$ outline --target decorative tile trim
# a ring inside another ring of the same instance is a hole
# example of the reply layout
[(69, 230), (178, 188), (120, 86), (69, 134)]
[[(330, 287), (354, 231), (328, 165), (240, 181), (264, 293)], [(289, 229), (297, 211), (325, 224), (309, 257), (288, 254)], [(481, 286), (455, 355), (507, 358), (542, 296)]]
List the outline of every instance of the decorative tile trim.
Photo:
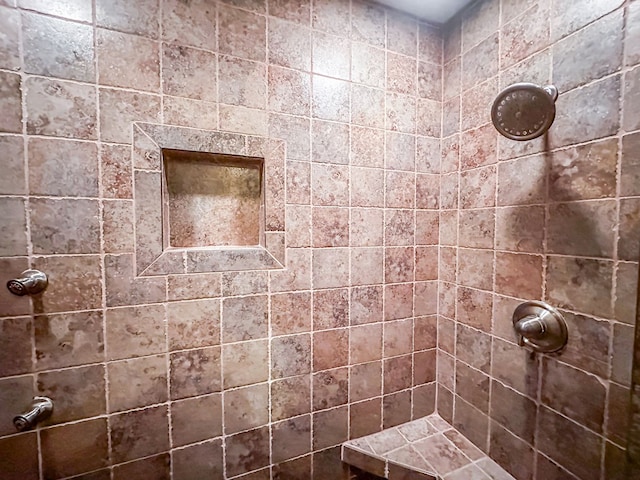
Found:
[[(285, 142), (262, 137), (173, 126), (134, 122), (132, 156), (134, 171), (134, 183), (136, 276), (142, 276), (252, 270), (283, 269), (282, 247), (267, 241), (277, 234), (284, 236), (284, 214)], [(264, 195), (262, 212), (264, 225), (259, 245), (247, 247), (201, 247), (179, 248), (170, 247), (168, 242), (166, 181), (162, 159), (162, 149), (169, 149), (238, 156), (264, 158)], [(271, 251), (275, 246), (279, 250)]]

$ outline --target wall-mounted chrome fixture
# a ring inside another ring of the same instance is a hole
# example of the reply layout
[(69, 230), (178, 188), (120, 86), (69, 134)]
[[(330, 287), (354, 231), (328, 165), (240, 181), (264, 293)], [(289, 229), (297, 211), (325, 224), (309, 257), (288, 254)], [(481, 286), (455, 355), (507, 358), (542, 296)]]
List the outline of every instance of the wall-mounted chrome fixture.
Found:
[(552, 85), (543, 87), (530, 83), (516, 83), (503, 90), (494, 101), (491, 112), (492, 121), (499, 133), (512, 140), (523, 141), (534, 139), (542, 135), (551, 127), (555, 117), (555, 104), (558, 94), (556, 87)]
[(36, 424), (48, 418), (51, 414), (53, 410), (53, 401), (47, 397), (43, 397), (35, 396), (27, 412), (20, 414), (13, 418), (13, 423), (17, 431), (23, 431), (28, 430), (36, 426)]
[(21, 273), (20, 278), (12, 279), (7, 282), (7, 287), (12, 294), (20, 296), (29, 295), (36, 295), (45, 290), (48, 284), (48, 280), (46, 274), (37, 270), (27, 270)]
[(520, 304), (516, 309), (513, 315), (513, 325), (518, 337), (518, 342), (520, 346), (524, 346), (536, 352), (547, 353), (556, 352), (564, 348), (568, 340), (568, 332), (565, 320), (562, 315), (558, 310), (544, 302), (538, 301), (531, 301)]

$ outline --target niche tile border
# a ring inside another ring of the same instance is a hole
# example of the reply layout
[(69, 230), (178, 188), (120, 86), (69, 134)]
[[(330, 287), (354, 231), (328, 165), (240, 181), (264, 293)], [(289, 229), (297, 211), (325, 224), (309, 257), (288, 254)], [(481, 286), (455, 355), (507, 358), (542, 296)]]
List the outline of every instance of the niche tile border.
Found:
[[(285, 204), (284, 194), (285, 162), (285, 141), (233, 133), (147, 123), (134, 122), (133, 129), (132, 155), (134, 180), (136, 276), (151, 276), (171, 274), (189, 274), (230, 271), (282, 269), (285, 262), (283, 257)], [(163, 170), (162, 149), (170, 149), (236, 156), (259, 157), (264, 158), (264, 232), (258, 246), (244, 247), (197, 247), (179, 248), (169, 247), (166, 224), (167, 216), (162, 214), (168, 200), (165, 174)]]

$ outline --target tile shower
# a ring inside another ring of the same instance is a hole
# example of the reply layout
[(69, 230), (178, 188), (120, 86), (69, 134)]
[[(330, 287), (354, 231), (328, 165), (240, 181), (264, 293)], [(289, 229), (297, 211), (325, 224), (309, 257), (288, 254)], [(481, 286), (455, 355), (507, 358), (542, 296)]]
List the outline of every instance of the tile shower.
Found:
[[(350, 475), (340, 460), (340, 443), (437, 412), (519, 480), (622, 479), (633, 351), (640, 220), (640, 0), (489, 0), (478, 2), (441, 30), (378, 5), (342, 0), (139, 0), (0, 0), (0, 272), (2, 284), (30, 267), (48, 273), (50, 286), (32, 301), (0, 289), (0, 479), (341, 479)], [(167, 125), (233, 136), (246, 154), (256, 142), (284, 141), (283, 167), (266, 176), (265, 193), (283, 199), (283, 216), (265, 235), (266, 249), (287, 268), (240, 271), (135, 275), (156, 224), (147, 229), (143, 178), (154, 171), (135, 161), (134, 123)], [(520, 144), (500, 137), (490, 123), (490, 105), (500, 89), (518, 80), (558, 86), (557, 117), (548, 137)], [(519, 302), (541, 298), (561, 309), (570, 327), (569, 345), (561, 356), (534, 357), (516, 345), (510, 317)], [(34, 431), (16, 434), (11, 420), (36, 394), (54, 398), (55, 413)]]

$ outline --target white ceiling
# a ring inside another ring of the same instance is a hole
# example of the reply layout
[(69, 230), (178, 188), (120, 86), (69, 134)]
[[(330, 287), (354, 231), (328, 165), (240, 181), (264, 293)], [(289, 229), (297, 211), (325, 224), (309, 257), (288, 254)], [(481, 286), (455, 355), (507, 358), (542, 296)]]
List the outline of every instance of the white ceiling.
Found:
[(433, 23), (445, 23), (466, 6), (475, 0), (375, 0), (378, 2), (391, 7), (408, 13)]

